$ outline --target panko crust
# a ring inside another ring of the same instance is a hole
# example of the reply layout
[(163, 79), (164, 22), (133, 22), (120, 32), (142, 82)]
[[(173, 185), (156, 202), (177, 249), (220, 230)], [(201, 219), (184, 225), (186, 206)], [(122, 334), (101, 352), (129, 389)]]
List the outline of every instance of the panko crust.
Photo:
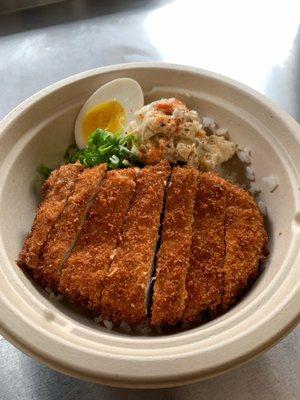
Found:
[(116, 323), (125, 322), (131, 325), (139, 325), (145, 321), (147, 314), (147, 294), (151, 277), (159, 231), (160, 221), (166, 184), (170, 173), (170, 164), (164, 161), (156, 165), (143, 168), (138, 176), (134, 198), (125, 220), (122, 238), (116, 250), (115, 256), (108, 272), (102, 294), (101, 305), (102, 317)]
[(79, 177), (75, 185), (73, 194), (68, 199), (67, 204), (54, 225), (49, 235), (42, 254), (41, 261), (34, 272), (34, 276), (43, 286), (47, 286), (57, 291), (60, 277), (63, 266), (77, 240), (79, 234), (82, 228), (86, 215), (101, 182), (104, 177), (106, 169), (106, 165), (102, 164), (93, 168), (84, 170)]
[(136, 167), (128, 169), (118, 170), (108, 172), (106, 177), (103, 181), (88, 215), (77, 243), (73, 251), (67, 261), (62, 273), (60, 280), (59, 289), (66, 297), (75, 302), (96, 312), (100, 312), (100, 301), (103, 287), (106, 275), (113, 258), (113, 255), (122, 231), (124, 220), (130, 206), (135, 189), (137, 176), (139, 171)]
[(192, 239), (190, 267), (187, 272), (186, 283), (187, 297), (185, 301), (185, 308), (183, 314), (183, 322), (191, 322), (196, 320), (201, 312), (207, 309), (214, 309), (222, 302), (223, 282), (223, 267), (225, 255), (225, 228), (226, 206), (226, 190), (220, 183), (219, 177), (211, 173), (201, 173), (198, 179), (198, 189), (195, 202), (194, 212), (193, 235)]
[(194, 234), (193, 238), (191, 264), (187, 274), (186, 286), (187, 290), (187, 297), (182, 321), (189, 322), (195, 322), (202, 311), (214, 312), (228, 309), (250, 285), (258, 274), (260, 265), (265, 257), (265, 251), (268, 238), (263, 219), (256, 202), (249, 192), (211, 172), (212, 173), (202, 173), (199, 178), (202, 182), (198, 187), (194, 215)]
[(69, 164), (60, 167), (60, 168), (53, 171), (50, 176), (45, 182), (42, 188), (42, 193), (43, 199), (36, 212), (36, 215), (30, 232), (25, 239), (23, 246), (18, 258), (17, 263), (22, 268), (26, 267), (34, 271), (39, 262), (41, 252), (46, 241), (49, 233), (59, 216), (62, 212), (66, 205), (69, 197), (72, 193), (77, 179), (83, 168), (80, 164)]
[(262, 217), (256, 208), (242, 208), (235, 206), (230, 206), (227, 210), (225, 231), (226, 253), (224, 265), (223, 269), (224, 273), (224, 288), (222, 298), (222, 304), (224, 311), (238, 299), (238, 298), (248, 287), (258, 275), (260, 263), (264, 260), (265, 256), (264, 250), (267, 242), (267, 234), (265, 230)]
[(166, 204), (162, 224), (161, 245), (156, 258), (156, 278), (154, 286), (153, 301), (151, 323), (153, 326), (174, 325), (181, 319), (184, 308), (186, 293), (185, 283), (186, 277), (186, 273), (190, 264), (193, 216), (194, 202), (197, 189), (197, 183), (198, 171), (193, 168), (185, 168), (177, 167), (172, 170), (172, 174), (166, 196)]

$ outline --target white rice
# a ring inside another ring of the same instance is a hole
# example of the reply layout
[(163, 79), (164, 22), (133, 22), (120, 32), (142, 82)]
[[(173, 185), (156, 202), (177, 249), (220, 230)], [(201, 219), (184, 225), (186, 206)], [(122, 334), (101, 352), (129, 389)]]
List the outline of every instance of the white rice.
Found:
[(214, 133), (215, 135), (224, 137), (224, 139), (229, 140), (229, 134), (228, 129), (224, 128), (218, 128), (214, 130)]
[(157, 326), (157, 327), (154, 328), (155, 331), (159, 334), (163, 333), (162, 332), (162, 329), (161, 328)]
[(237, 155), (241, 162), (245, 163), (246, 164), (250, 164), (251, 162), (251, 157), (249, 152), (245, 151), (245, 149), (243, 150), (239, 150), (237, 153)]
[(258, 202), (258, 206), (262, 214), (266, 216), (267, 214), (267, 208), (265, 204), (262, 200), (259, 200)]
[(134, 327), (133, 327), (135, 331), (143, 335), (146, 335), (152, 332), (152, 327), (151, 329), (147, 323), (146, 323), (142, 325), (138, 325)]
[(111, 321), (107, 320), (103, 320), (103, 323), (106, 328), (110, 330), (113, 328), (113, 323)]
[(258, 185), (254, 182), (250, 182), (250, 184), (248, 190), (253, 196), (255, 196), (259, 194), (261, 190), (260, 189)]
[(188, 329), (190, 326), (190, 324), (186, 322), (184, 322), (181, 324), (181, 328), (184, 329)]
[(49, 295), (50, 300), (57, 301), (61, 301), (64, 297), (64, 295), (60, 293), (57, 295), (56, 296), (54, 292), (51, 292)]
[(125, 332), (127, 333), (131, 332), (132, 329), (130, 325), (129, 325), (125, 322), (121, 322), (119, 328)]
[(255, 181), (255, 174), (254, 170), (251, 166), (247, 165), (249, 166), (246, 166), (245, 171), (246, 171), (246, 175), (247, 179), (249, 179), (251, 181)]
[(57, 295), (56, 296), (52, 289), (48, 286), (44, 288), (46, 289), (45, 290), (49, 295), (49, 299), (55, 301), (59, 301), (63, 299), (64, 297), (64, 295), (60, 293)]
[(244, 154), (245, 153), (250, 157), (251, 157), (253, 152), (251, 148), (249, 147), (244, 147), (243, 152), (244, 150)]
[(216, 128), (216, 124), (213, 118), (207, 117), (203, 117), (202, 120), (202, 124), (204, 129), (207, 128), (211, 129), (215, 129)]
[(152, 329), (148, 326), (146, 326), (141, 329), (141, 333), (144, 335), (147, 335), (151, 333), (152, 331)]
[(103, 319), (101, 315), (98, 316), (94, 318), (94, 322), (97, 324), (101, 322)]
[(268, 189), (271, 193), (275, 191), (279, 185), (278, 180), (273, 176), (265, 176), (267, 177), (263, 177), (262, 180), (267, 186)]

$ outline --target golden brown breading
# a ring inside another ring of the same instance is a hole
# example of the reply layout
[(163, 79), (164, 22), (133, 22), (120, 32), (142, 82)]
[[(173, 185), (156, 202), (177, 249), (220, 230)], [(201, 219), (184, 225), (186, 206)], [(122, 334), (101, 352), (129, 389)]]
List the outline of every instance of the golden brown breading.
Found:
[(137, 179), (136, 189), (133, 201), (125, 220), (122, 238), (117, 248), (116, 253), (108, 273), (102, 295), (101, 303), (102, 315), (106, 318), (116, 323), (123, 321), (131, 325), (136, 325), (141, 323), (145, 320), (147, 311), (147, 294), (152, 270), (152, 266), (156, 248), (166, 182), (170, 173), (170, 168), (168, 162), (162, 162), (154, 166), (147, 167), (142, 169)]
[(73, 194), (69, 198), (67, 204), (52, 229), (49, 235), (41, 258), (41, 262), (35, 270), (34, 277), (44, 285), (51, 287), (53, 290), (57, 290), (59, 282), (61, 271), (64, 263), (71, 251), (81, 230), (85, 218), (92, 201), (101, 182), (105, 174), (106, 168), (105, 163), (91, 169), (86, 169), (81, 173), (75, 185)]
[(25, 267), (26, 265), (29, 269), (34, 270), (39, 262), (39, 256), (48, 235), (51, 229), (64, 208), (70, 195), (73, 191), (76, 180), (83, 169), (82, 165), (74, 164), (70, 164), (62, 166), (58, 169), (53, 171), (48, 179), (46, 180), (42, 189), (43, 199), (37, 210), (36, 214), (30, 234), (26, 238), (17, 262), (20, 267)]
[(248, 286), (258, 274), (260, 262), (264, 259), (264, 251), (267, 241), (267, 234), (265, 230), (262, 217), (257, 208), (244, 208), (236, 206), (228, 206), (226, 216), (225, 236), (226, 248), (226, 254), (223, 268), (224, 276), (224, 287), (222, 299), (224, 309), (226, 309), (235, 302), (238, 297)]
[(123, 223), (132, 199), (134, 193), (136, 177), (139, 171), (137, 168), (112, 171), (107, 173), (106, 177), (103, 181), (91, 208), (75, 247), (67, 261), (64, 268), (60, 279), (59, 290), (69, 298), (85, 307), (97, 311), (100, 307), (100, 301), (104, 280), (109, 267), (122, 229)]
[(146, 147), (142, 145), (140, 149), (140, 161), (145, 164), (149, 165), (153, 165), (159, 163), (163, 158), (164, 160), (165, 152), (166, 152), (167, 140), (163, 139), (159, 143), (156, 148), (154, 145), (149, 148)]
[(186, 276), (186, 272), (189, 266), (191, 253), (190, 249), (192, 236), (193, 213), (195, 196), (197, 191), (197, 181), (198, 171), (193, 168), (185, 168), (177, 167), (173, 169), (169, 187), (167, 191), (164, 216), (162, 224), (161, 245), (156, 257), (156, 277), (154, 288), (151, 324), (155, 326), (174, 325), (181, 319), (186, 295), (185, 282)]
[(258, 211), (260, 214), (257, 204), (255, 200), (251, 194), (245, 190), (229, 181), (222, 179), (224, 187), (227, 189), (227, 207), (235, 206), (243, 209), (248, 208), (254, 209)]
[(223, 282), (223, 267), (225, 255), (225, 227), (226, 205), (226, 190), (220, 183), (220, 178), (212, 173), (201, 173), (198, 179), (198, 189), (195, 202), (194, 213), (193, 235), (191, 249), (191, 257), (190, 266), (187, 272), (186, 283), (187, 297), (185, 301), (185, 308), (183, 314), (183, 320), (186, 322), (191, 322), (197, 319), (200, 313), (208, 308), (213, 309), (222, 302)]
[(184, 312), (183, 321), (192, 322), (196, 320), (200, 312), (206, 310), (214, 311), (219, 308), (225, 309), (235, 302), (238, 297), (248, 286), (251, 281), (258, 273), (259, 265), (263, 258), (267, 239), (262, 217), (254, 198), (246, 191), (230, 182), (223, 179), (214, 173), (202, 173), (199, 179), (203, 181), (198, 186), (198, 190), (195, 207), (194, 222), (194, 231), (191, 263), (186, 282), (188, 295)]
[(249, 192), (230, 182), (222, 179), (223, 184), (227, 192), (227, 205), (225, 231), (225, 238), (226, 254), (223, 268), (224, 278), (224, 283), (222, 299), (223, 309), (226, 309), (235, 302), (242, 292), (246, 290), (252, 280), (257, 276), (260, 264), (263, 260), (268, 237), (264, 225), (263, 218), (256, 202)]

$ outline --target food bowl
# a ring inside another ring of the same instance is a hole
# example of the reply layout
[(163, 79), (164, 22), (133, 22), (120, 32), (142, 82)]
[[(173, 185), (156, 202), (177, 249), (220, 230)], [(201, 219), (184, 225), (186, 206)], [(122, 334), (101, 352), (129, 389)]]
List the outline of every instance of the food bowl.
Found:
[[(27, 100), (10, 113), (0, 124), (0, 332), (20, 349), (48, 366), (75, 377), (113, 386), (130, 387), (162, 387), (186, 384), (218, 374), (245, 362), (273, 345), (296, 325), (300, 316), (300, 127), (290, 116), (259, 94), (241, 84), (216, 74), (193, 68), (164, 64), (142, 63), (101, 68), (78, 74), (48, 87)], [(229, 129), (231, 139), (242, 148), (248, 146), (252, 148), (252, 161), (257, 183), (262, 188), (261, 199), (267, 204), (270, 236), (269, 247), (270, 253), (261, 276), (241, 301), (220, 317), (195, 328), (163, 336), (140, 336), (111, 331), (94, 323), (93, 319), (63, 302), (54, 301), (18, 268), (15, 262), (25, 234), (30, 228), (39, 198), (39, 180), (35, 169), (41, 162), (54, 167), (63, 159), (64, 150), (73, 140), (74, 121), (82, 104), (102, 84), (119, 77), (132, 77), (141, 84), (147, 100), (177, 96), (202, 115), (213, 117), (219, 125)], [(272, 194), (262, 179), (266, 176), (275, 176), (280, 184)]]

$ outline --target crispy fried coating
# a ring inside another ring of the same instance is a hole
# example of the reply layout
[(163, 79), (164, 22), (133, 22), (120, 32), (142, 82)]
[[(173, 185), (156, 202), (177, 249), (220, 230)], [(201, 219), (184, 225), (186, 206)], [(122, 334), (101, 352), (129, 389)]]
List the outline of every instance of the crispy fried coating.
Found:
[(115, 249), (119, 239), (122, 229), (124, 220), (130, 205), (134, 193), (136, 177), (139, 171), (136, 167), (131, 169), (117, 170), (108, 172), (96, 196), (75, 247), (67, 261), (64, 268), (60, 279), (59, 290), (70, 299), (79, 304), (92, 310), (99, 311), (100, 307), (100, 299), (106, 274), (111, 263)]
[(225, 255), (225, 228), (226, 206), (226, 191), (219, 177), (212, 173), (201, 173), (198, 179), (198, 189), (195, 202), (194, 212), (193, 235), (191, 249), (191, 255), (190, 266), (187, 272), (186, 281), (186, 285), (187, 297), (185, 301), (185, 308), (183, 314), (183, 321), (188, 322), (192, 322), (197, 319), (200, 313), (207, 309), (212, 309), (221, 304), (222, 300), (223, 286), (223, 267)]
[(147, 312), (147, 297), (149, 285), (158, 237), (160, 221), (160, 216), (162, 211), (165, 188), (170, 172), (170, 165), (166, 162), (162, 162), (156, 165), (143, 168), (140, 173), (137, 179), (136, 189), (132, 204), (125, 220), (122, 238), (116, 250), (116, 254), (110, 267), (102, 294), (101, 304), (102, 314), (105, 318), (117, 323), (124, 321), (131, 325), (137, 325), (141, 323), (145, 320)]
[[(177, 167), (173, 169), (169, 186), (166, 186), (172, 169), (166, 160), (139, 170), (135, 168), (106, 172), (106, 165), (101, 165), (91, 169), (85, 169), (79, 164), (69, 164), (53, 172), (42, 188), (43, 200), (38, 208), (31, 232), (26, 239), (18, 260), (18, 265), (32, 270), (35, 278), (43, 285), (65, 294), (68, 298), (116, 323), (125, 322), (133, 326), (143, 323), (146, 319), (153, 268), (156, 263), (156, 277), (154, 289), (151, 322), (153, 326), (175, 325), (178, 321), (195, 322), (202, 311), (214, 312), (228, 309), (248, 287), (258, 274), (261, 261), (265, 258), (265, 250), (268, 239), (262, 216), (254, 199), (247, 191), (213, 173), (199, 173), (196, 169)], [(158, 236), (161, 232), (160, 248), (157, 253)]]
[(186, 293), (185, 283), (186, 277), (186, 273), (190, 263), (193, 216), (194, 202), (197, 189), (197, 183), (198, 171), (193, 168), (185, 168), (177, 167), (173, 169), (169, 186), (167, 192), (164, 216), (162, 224), (161, 245), (157, 254), (156, 265), (156, 277), (154, 288), (151, 323), (153, 326), (174, 325), (181, 319), (184, 308)]
[(224, 286), (222, 298), (223, 309), (226, 309), (235, 302), (240, 295), (247, 289), (249, 285), (258, 275), (260, 263), (265, 259), (265, 249), (268, 239), (262, 216), (255, 201), (249, 193), (233, 185), (227, 183), (227, 187), (231, 187), (227, 201), (227, 206), (225, 232), (226, 255), (223, 268), (224, 278)]
[(157, 147), (153, 146), (150, 148), (146, 148), (143, 146), (141, 146), (140, 153), (140, 161), (148, 165), (152, 165), (160, 162), (164, 157), (166, 150), (167, 140), (161, 140), (158, 146)]
[(57, 291), (62, 268), (64, 263), (70, 254), (80, 232), (87, 213), (91, 205), (97, 190), (105, 174), (106, 168), (106, 164), (102, 164), (91, 169), (85, 169), (79, 177), (75, 185), (73, 194), (68, 199), (67, 204), (54, 225), (49, 235), (41, 258), (41, 262), (35, 270), (34, 277), (45, 286), (49, 286), (55, 291)]
[(262, 216), (254, 199), (247, 191), (213, 173), (202, 173), (199, 178), (198, 191), (195, 204), (191, 263), (188, 271), (186, 280), (187, 296), (183, 319), (186, 323), (196, 321), (201, 311), (207, 310), (215, 312), (220, 309), (224, 310), (234, 303), (243, 291), (248, 287), (250, 282), (257, 276), (260, 263), (264, 258), (264, 251), (267, 240), (267, 234), (265, 230)]
[(83, 166), (76, 164), (63, 165), (58, 169), (53, 171), (50, 176), (45, 182), (42, 188), (43, 199), (38, 208), (36, 214), (30, 234), (26, 238), (17, 263), (21, 268), (27, 266), (29, 269), (34, 270), (38, 264), (41, 251), (51, 229), (67, 203), (69, 197), (73, 191), (75, 183), (79, 175), (83, 170)]

